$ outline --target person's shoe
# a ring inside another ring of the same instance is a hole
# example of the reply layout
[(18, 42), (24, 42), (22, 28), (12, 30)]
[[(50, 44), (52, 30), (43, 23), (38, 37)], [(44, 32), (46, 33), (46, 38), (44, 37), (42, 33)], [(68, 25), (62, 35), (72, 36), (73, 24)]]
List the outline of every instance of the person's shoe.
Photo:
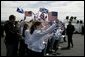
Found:
[(63, 47), (59, 46), (58, 49), (61, 49)]
[(70, 47), (65, 48), (68, 49), (70, 49)]
[(72, 47), (73, 49), (73, 44)]
[(52, 52), (54, 52), (56, 51), (52, 49)]
[(51, 54), (47, 53), (46, 56), (49, 56)]
[(60, 55), (62, 53), (57, 53), (55, 54)]
[(60, 55), (62, 53), (54, 52), (56, 53), (52, 53), (52, 55)]
[(63, 42), (68, 42), (66, 40)]

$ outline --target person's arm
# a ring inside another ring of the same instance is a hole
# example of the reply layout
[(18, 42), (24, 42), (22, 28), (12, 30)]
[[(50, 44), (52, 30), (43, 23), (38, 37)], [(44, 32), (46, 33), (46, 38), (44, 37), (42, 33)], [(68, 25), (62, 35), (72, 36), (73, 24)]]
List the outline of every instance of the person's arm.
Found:
[(52, 38), (53, 34), (53, 33), (49, 34), (48, 34), (43, 37), (42, 38), (43, 44), (47, 44), (48, 40)]
[(68, 35), (68, 24), (66, 30), (66, 35)]
[(55, 23), (47, 29), (41, 32), (38, 32), (39, 36), (43, 36), (51, 32), (56, 28), (57, 24)]
[(75, 31), (75, 27), (73, 25), (73, 33)]
[(4, 26), (5, 32), (9, 33), (14, 34), (13, 29), (10, 24), (9, 22), (6, 22)]
[(25, 44), (27, 44), (28, 43), (30, 38), (30, 34), (28, 30), (25, 30), (25, 37), (24, 41), (25, 39)]
[(62, 30), (61, 29), (57, 29), (56, 34), (55, 32), (55, 37), (58, 39), (62, 34)]

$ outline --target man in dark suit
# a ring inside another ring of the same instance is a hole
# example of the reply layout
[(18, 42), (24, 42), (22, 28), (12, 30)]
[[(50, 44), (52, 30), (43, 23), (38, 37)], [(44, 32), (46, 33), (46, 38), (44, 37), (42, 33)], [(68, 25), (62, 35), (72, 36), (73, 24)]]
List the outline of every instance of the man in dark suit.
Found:
[(1, 24), (1, 38), (5, 37), (4, 36), (4, 24)]
[(72, 36), (75, 29), (73, 25), (72, 25), (70, 21), (69, 24), (67, 26), (67, 30), (68, 42), (68, 47), (66, 48), (70, 48), (70, 42), (71, 44), (73, 49), (73, 43)]
[(7, 56), (17, 56), (18, 44), (19, 37), (17, 36), (19, 36), (18, 29), (16, 26), (16, 22), (15, 19), (16, 19), (14, 15), (10, 15), (9, 18), (9, 20), (5, 22), (4, 28), (6, 35), (5, 39), (5, 43), (7, 51)]

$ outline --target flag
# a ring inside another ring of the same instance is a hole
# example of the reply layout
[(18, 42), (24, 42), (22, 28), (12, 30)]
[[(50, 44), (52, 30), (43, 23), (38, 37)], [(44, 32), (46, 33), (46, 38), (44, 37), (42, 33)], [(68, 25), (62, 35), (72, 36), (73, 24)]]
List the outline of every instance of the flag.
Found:
[(39, 11), (43, 13), (48, 13), (48, 9), (44, 8), (40, 8), (40, 10)]
[(48, 12), (48, 21), (52, 21), (51, 22), (56, 20), (58, 16), (58, 12)]
[(32, 16), (32, 11), (25, 11), (25, 16)]
[(41, 13), (40, 18), (41, 19), (45, 20), (44, 19), (44, 16), (45, 18), (44, 13)]
[(23, 9), (21, 8), (17, 8), (17, 12), (20, 13), (24, 13)]

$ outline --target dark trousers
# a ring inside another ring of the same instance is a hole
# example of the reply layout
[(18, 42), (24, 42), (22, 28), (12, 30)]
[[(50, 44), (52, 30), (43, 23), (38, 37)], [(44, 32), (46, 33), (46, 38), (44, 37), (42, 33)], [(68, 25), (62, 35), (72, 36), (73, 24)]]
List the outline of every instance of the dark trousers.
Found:
[(6, 47), (7, 54), (5, 55), (10, 56), (17, 56), (18, 44), (19, 43), (8, 44), (10, 43), (5, 43)]
[(28, 51), (27, 55), (28, 54), (27, 56), (44, 56), (44, 50), (41, 52), (36, 52), (29, 49), (26, 51)]
[(56, 52), (58, 49), (59, 40), (55, 40), (54, 45), (53, 43), (53, 48)]
[(46, 49), (46, 53), (53, 53), (51, 51), (53, 47), (54, 41), (54, 39), (52, 37), (49, 41), (48, 39), (48, 43)]
[(68, 49), (70, 47), (70, 43), (71, 44), (73, 48), (73, 44), (72, 35), (67, 35), (68, 37)]
[(66, 37), (63, 38), (64, 42), (66, 42)]
[(19, 56), (25, 56), (26, 49), (26, 45), (23, 39), (21, 40), (20, 41), (19, 52)]

